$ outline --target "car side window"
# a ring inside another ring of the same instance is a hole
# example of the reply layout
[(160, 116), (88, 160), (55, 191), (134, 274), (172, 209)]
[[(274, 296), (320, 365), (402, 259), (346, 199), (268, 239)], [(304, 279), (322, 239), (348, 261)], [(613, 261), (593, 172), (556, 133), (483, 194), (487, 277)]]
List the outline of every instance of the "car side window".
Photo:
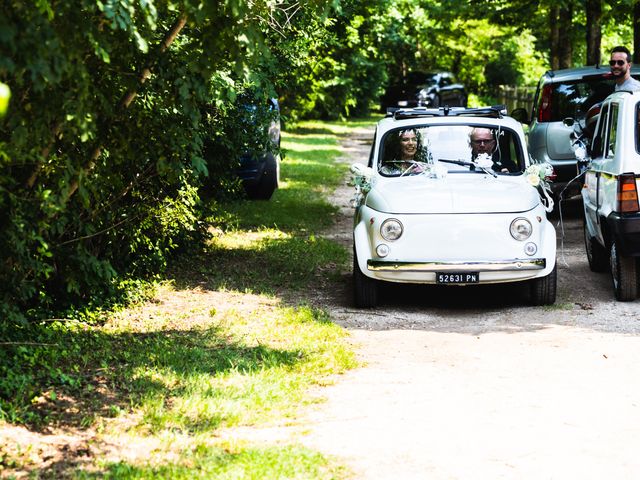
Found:
[(610, 107), (608, 126), (608, 132), (607, 149), (606, 158), (614, 158), (615, 154), (617, 134), (618, 118), (618, 104), (612, 103)]
[(606, 131), (605, 127), (607, 124), (607, 117), (609, 109), (608, 104), (605, 104), (602, 109), (600, 114), (600, 118), (597, 129), (591, 147), (591, 158), (598, 158), (603, 156), (603, 147), (605, 144), (605, 135)]

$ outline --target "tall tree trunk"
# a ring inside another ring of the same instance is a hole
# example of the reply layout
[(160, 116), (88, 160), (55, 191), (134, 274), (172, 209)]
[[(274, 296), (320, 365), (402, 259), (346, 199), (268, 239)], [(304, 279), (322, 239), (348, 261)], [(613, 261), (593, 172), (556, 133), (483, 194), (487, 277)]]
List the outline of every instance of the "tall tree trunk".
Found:
[(633, 63), (640, 64), (640, 0), (636, 0), (634, 3), (633, 16)]
[(556, 5), (550, 6), (548, 19), (549, 25), (549, 35), (550, 45), (549, 49), (550, 53), (550, 66), (552, 70), (557, 70), (560, 64), (559, 57), (559, 38), (560, 34), (559, 29), (559, 6)]
[[(602, 17), (602, 0), (586, 0), (586, 44), (587, 48), (586, 61), (586, 65), (599, 65), (601, 62), (601, 43), (602, 33), (601, 29)], [(638, 9), (638, 3), (637, 0), (634, 11)]]
[(559, 17), (558, 22), (559, 26), (558, 45), (559, 69), (572, 68), (572, 60), (573, 48), (571, 36), (573, 9), (573, 5), (562, 5), (559, 10)]

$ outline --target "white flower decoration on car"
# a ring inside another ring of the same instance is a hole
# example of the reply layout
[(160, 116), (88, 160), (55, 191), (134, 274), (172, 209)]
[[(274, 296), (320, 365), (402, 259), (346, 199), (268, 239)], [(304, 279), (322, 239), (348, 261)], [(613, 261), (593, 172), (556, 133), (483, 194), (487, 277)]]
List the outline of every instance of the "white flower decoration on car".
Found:
[(527, 182), (535, 188), (541, 187), (539, 191), (547, 212), (552, 212), (554, 204), (551, 193), (551, 189), (547, 178), (553, 174), (553, 167), (547, 163), (532, 163), (524, 172)]
[(536, 173), (531, 173), (526, 176), (527, 181), (533, 186), (536, 187), (541, 183), (540, 177)]
[(355, 193), (351, 200), (351, 205), (355, 208), (361, 204), (365, 196), (372, 188), (372, 180), (374, 172), (373, 169), (362, 164), (356, 163), (351, 165), (350, 170), (352, 174), (351, 180), (349, 184), (355, 187), (356, 192)]
[(448, 169), (443, 165), (439, 163), (434, 165), (430, 165), (430, 175), (432, 178), (436, 178), (441, 179), (446, 177), (448, 173)]
[(473, 162), (482, 168), (490, 168), (493, 166), (493, 162), (491, 157), (489, 154), (485, 153), (480, 153)]
[(525, 171), (525, 175), (527, 180), (532, 186), (536, 187), (540, 185), (544, 187), (548, 188), (549, 186), (547, 178), (554, 172), (551, 165), (547, 163), (536, 163), (529, 165)]

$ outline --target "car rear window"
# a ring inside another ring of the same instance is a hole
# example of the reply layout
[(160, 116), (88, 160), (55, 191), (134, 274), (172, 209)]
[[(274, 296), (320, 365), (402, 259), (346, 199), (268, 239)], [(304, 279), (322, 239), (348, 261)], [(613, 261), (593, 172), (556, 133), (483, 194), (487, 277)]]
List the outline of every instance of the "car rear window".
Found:
[(538, 104), (538, 122), (557, 122), (569, 117), (577, 119), (583, 118), (590, 107), (603, 100), (614, 91), (614, 81), (609, 79), (595, 78), (595, 79), (571, 81), (548, 84), (543, 87)]

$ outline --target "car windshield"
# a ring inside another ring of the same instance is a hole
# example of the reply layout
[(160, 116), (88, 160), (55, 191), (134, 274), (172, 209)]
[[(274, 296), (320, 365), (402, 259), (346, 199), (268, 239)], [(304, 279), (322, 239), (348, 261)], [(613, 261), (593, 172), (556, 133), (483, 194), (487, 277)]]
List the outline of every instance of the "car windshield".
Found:
[(497, 174), (514, 174), (521, 173), (525, 167), (522, 148), (517, 134), (513, 131), (498, 126), (448, 125), (431, 125), (392, 130), (385, 135), (381, 142), (381, 148), (377, 168), (383, 176), (405, 176), (431, 172), (436, 165), (440, 172), (461, 173), (475, 172)]

